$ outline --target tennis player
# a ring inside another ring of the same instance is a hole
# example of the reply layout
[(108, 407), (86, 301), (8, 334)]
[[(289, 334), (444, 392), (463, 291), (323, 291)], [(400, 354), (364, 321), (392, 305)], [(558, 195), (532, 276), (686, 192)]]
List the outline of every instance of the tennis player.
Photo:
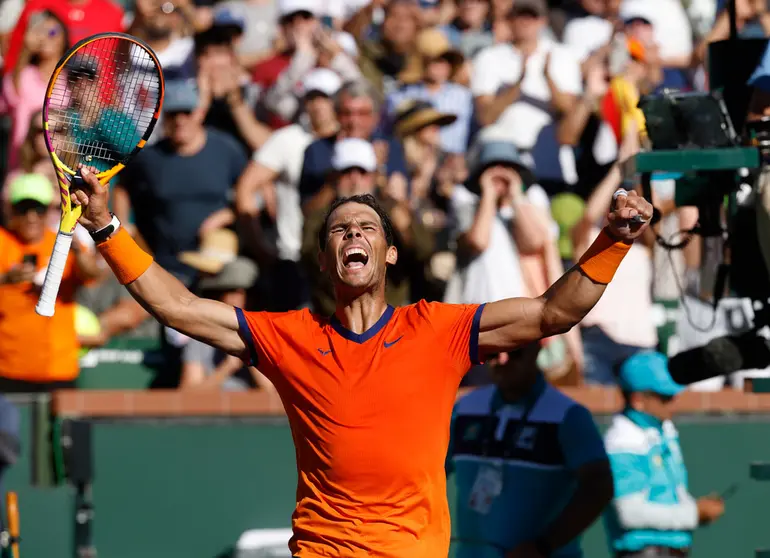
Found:
[[(334, 283), (337, 307), (333, 317), (320, 316), (304, 310), (283, 313), (249, 312), (195, 296), (140, 249), (108, 209), (108, 192), (87, 169), (81, 170), (87, 189), (72, 193), (73, 202), (85, 206), (80, 222), (92, 234), (100, 251), (121, 283), (162, 324), (237, 356), (258, 367), (275, 385), (287, 414), (296, 448), (298, 483), (290, 549), (296, 557), (356, 557), (431, 558), (447, 556), (450, 536), (450, 520), (446, 494), (444, 462), (448, 446), (450, 417), (460, 381), (467, 370), (488, 355), (511, 350), (544, 337), (565, 332), (577, 324), (598, 301), (634, 240), (643, 232), (652, 215), (652, 206), (634, 192), (616, 192), (607, 225), (580, 262), (539, 298), (509, 299), (484, 305), (455, 305), (423, 302), (400, 308), (389, 307), (385, 300), (386, 268), (398, 259), (390, 220), (371, 196), (355, 196), (335, 201), (319, 234), (320, 264)], [(645, 223), (631, 221), (640, 214)]]

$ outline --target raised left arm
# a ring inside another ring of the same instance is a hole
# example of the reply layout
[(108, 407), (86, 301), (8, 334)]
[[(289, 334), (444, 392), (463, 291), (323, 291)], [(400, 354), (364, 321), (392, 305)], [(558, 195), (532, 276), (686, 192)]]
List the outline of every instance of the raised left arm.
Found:
[[(602, 232), (577, 265), (568, 271), (539, 298), (513, 298), (487, 304), (482, 312), (479, 330), (479, 358), (511, 350), (543, 338), (567, 332), (581, 321), (599, 300), (633, 241), (645, 231), (652, 216), (652, 205), (632, 191), (617, 190), (623, 195), (616, 195), (609, 216), (609, 224)], [(631, 221), (638, 215), (642, 216), (643, 222)]]

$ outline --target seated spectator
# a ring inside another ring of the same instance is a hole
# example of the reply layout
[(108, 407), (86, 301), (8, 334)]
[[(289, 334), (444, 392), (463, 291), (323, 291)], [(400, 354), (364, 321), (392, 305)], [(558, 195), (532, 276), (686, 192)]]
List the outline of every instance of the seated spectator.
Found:
[[(208, 232), (203, 238), (200, 251), (182, 252), (179, 257), (181, 261), (204, 274), (197, 285), (197, 290), (203, 297), (213, 299), (238, 308), (244, 307), (246, 300), (246, 292), (256, 281), (258, 273), (257, 267), (249, 260), (238, 256), (238, 241), (235, 232), (222, 229)], [(238, 391), (254, 388), (267, 381), (252, 367), (246, 367), (240, 358), (226, 354), (198, 340), (190, 339), (182, 348), (182, 367), (180, 388), (215, 389)]]
[(334, 293), (326, 270), (321, 269), (318, 259), (319, 249), (319, 232), (325, 222), (325, 218), (335, 198), (356, 195), (373, 195), (378, 199), (393, 222), (394, 244), (398, 251), (398, 261), (388, 268), (388, 281), (386, 294), (389, 305), (400, 306), (409, 302), (409, 278), (413, 270), (424, 268), (433, 251), (433, 239), (418, 220), (414, 219), (408, 203), (391, 197), (386, 189), (378, 186), (377, 159), (374, 148), (369, 142), (355, 137), (339, 141), (334, 147), (331, 176), (329, 182), (334, 189), (325, 206), (319, 207), (306, 217), (303, 235), (302, 256), (311, 279), (311, 296), (314, 312), (330, 315), (334, 312)]
[(559, 116), (573, 112), (582, 91), (582, 77), (579, 58), (564, 46), (541, 36), (548, 23), (546, 0), (517, 0), (510, 11), (508, 19), (513, 32), (511, 42), (499, 43), (484, 50), (474, 59), (471, 89), (475, 97), (476, 115), (481, 125), (487, 127), (479, 132), (479, 141), (490, 141), (494, 138), (512, 142), (526, 159), (532, 161), (532, 169), (540, 185), (551, 195), (567, 190), (577, 181), (574, 154), (571, 146), (558, 145), (557, 124)]
[(8, 166), (12, 170), (19, 166), (19, 150), (28, 133), (31, 116), (38, 115), (37, 127), (42, 126), (42, 119), (39, 115), (44, 101), (49, 80), (57, 64), (68, 47), (69, 39), (63, 22), (51, 12), (43, 11), (30, 20), (29, 28), (25, 31), (24, 38), (18, 61), (11, 71), (6, 71), (2, 83), (2, 110), (11, 116), (12, 123), (10, 145), (8, 157)]
[(441, 158), (440, 134), (443, 128), (451, 126), (457, 119), (455, 115), (437, 111), (429, 102), (423, 101), (407, 100), (397, 107), (394, 126), (395, 133), (402, 141), (409, 171), (410, 192), (403, 192), (404, 199), (408, 198), (413, 208), (419, 206), (427, 197)]
[(693, 86), (690, 73), (693, 57), (693, 33), (691, 24), (681, 0), (623, 0), (620, 9), (620, 17), (624, 23), (624, 32), (627, 37), (639, 40), (647, 50), (647, 58), (655, 64), (658, 74), (655, 85), (664, 88), (688, 90)]
[(384, 168), (384, 172), (393, 189), (404, 189), (408, 174), (403, 148), (396, 138), (390, 136), (378, 137), (375, 133), (378, 123), (379, 109), (374, 92), (366, 82), (353, 82), (343, 86), (338, 93), (336, 99), (336, 112), (340, 128), (338, 134), (316, 140), (305, 150), (299, 188), (304, 213), (309, 213), (320, 207), (327, 207), (334, 189), (324, 184), (329, 173), (336, 142), (343, 138), (358, 138), (373, 142), (377, 155), (377, 168)]
[[(361, 74), (356, 62), (345, 52), (332, 31), (322, 26), (316, 17), (305, 20), (297, 12), (285, 14), (284, 18), (295, 32), (292, 56), (289, 64), (264, 93), (261, 103), (271, 114), (276, 115), (284, 122), (291, 122), (297, 117), (300, 106), (298, 94), (301, 94), (301, 84), (304, 76), (317, 66), (330, 69), (337, 73), (344, 82), (359, 80)], [(312, 9), (317, 10), (318, 5)]]
[(445, 302), (471, 304), (529, 295), (530, 290), (522, 274), (520, 254), (538, 253), (549, 235), (542, 211), (548, 209), (548, 199), (541, 187), (535, 184), (532, 172), (523, 161), (514, 145), (507, 142), (489, 142), (481, 145), (470, 169), (471, 174), (466, 187), (458, 185), (452, 195), (451, 203), (458, 258), (457, 268), (447, 287)]
[(54, 200), (54, 192), (48, 180), (38, 175), (23, 175), (16, 178), (9, 188), (9, 197), (12, 213), (7, 229), (0, 228), (0, 343), (0, 393), (48, 391), (58, 387), (72, 387), (79, 372), (77, 340), (74, 315), (76, 288), (99, 275), (92, 252), (84, 248), (79, 241), (75, 241), (65, 267), (54, 316), (49, 318), (38, 315), (35, 310), (56, 236), (46, 225), (45, 215)]
[(2, 192), (2, 214), (6, 223), (10, 217), (10, 206), (8, 202), (9, 188), (10, 183), (17, 177), (23, 174), (39, 174), (46, 177), (50, 181), (51, 185), (58, 184), (55, 170), (50, 160), (49, 151), (44, 138), (44, 132), (42, 124), (42, 111), (37, 111), (31, 115), (26, 136), (19, 149), (19, 156), (18, 167), (6, 175)]
[[(168, 10), (168, 4), (162, 5), (154, 0), (136, 0), (133, 13), (133, 20), (127, 32), (132, 35), (145, 41), (155, 53), (167, 79), (195, 78), (196, 72), (193, 55), (194, 45), (193, 38), (185, 32), (186, 23), (181, 9)], [(153, 143), (161, 138), (163, 133), (162, 120), (158, 120), (149, 142)], [(145, 57), (132, 59), (132, 64), (147, 63), (147, 71), (155, 71), (150, 67), (151, 61)], [(154, 107), (155, 100), (148, 97), (146, 103)], [(127, 99), (127, 102), (136, 103), (135, 99)]]
[(115, 213), (124, 222), (129, 222), (129, 214), (132, 207), (137, 229), (160, 265), (189, 286), (195, 279), (195, 271), (177, 260), (178, 251), (196, 250), (201, 235), (208, 231), (234, 224), (235, 216), (230, 204), (231, 190), (245, 167), (246, 159), (243, 151), (234, 139), (218, 131), (203, 126), (198, 91), (194, 83), (187, 81), (168, 81), (166, 85), (164, 109), (165, 139), (142, 150), (130, 166), (123, 171), (120, 185), (116, 186)]
[(359, 61), (364, 78), (372, 85), (378, 96), (380, 102), (403, 81), (404, 72), (412, 66), (411, 59), (417, 56), (415, 49), (417, 36), (421, 23), (420, 7), (410, 0), (391, 0), (384, 5), (384, 18), (377, 37), (367, 37), (367, 33), (373, 22), (373, 14), (379, 3), (373, 2), (361, 8), (345, 27), (354, 36), (359, 44), (361, 56)]
[(454, 122), (441, 130), (441, 148), (446, 153), (465, 153), (468, 146), (473, 109), (473, 99), (470, 90), (461, 85), (450, 82), (453, 76), (464, 62), (462, 55), (453, 49), (443, 33), (435, 29), (421, 31), (417, 40), (417, 49), (420, 59), (414, 58), (419, 65), (415, 67), (410, 75), (404, 77), (407, 84), (387, 97), (385, 108), (385, 116), (381, 125), (390, 132), (398, 108), (404, 101), (414, 99), (429, 102), (439, 111), (454, 116)]
[(460, 50), (466, 58), (471, 59), (481, 50), (494, 44), (495, 38), (492, 31), (491, 16), (491, 0), (459, 0), (457, 4), (456, 17), (447, 25), (440, 29), (447, 34), (452, 45)]
[(242, 24), (215, 18), (212, 27), (195, 35), (195, 51), (198, 74), (198, 84), (201, 100), (198, 110), (205, 115), (205, 125), (223, 132), (235, 138), (241, 145), (246, 157), (265, 143), (271, 132), (268, 126), (257, 120), (256, 113), (257, 99), (248, 74), (239, 64), (235, 50), (235, 39), (242, 31)]
[(271, 0), (225, 0), (217, 3), (217, 10), (227, 10), (235, 17), (243, 21), (243, 34), (238, 41), (236, 48), (241, 65), (248, 69), (252, 69), (257, 63), (276, 54), (274, 43), (276, 39), (278, 23), (278, 8), (277, 3)]
[(28, 0), (17, 22), (9, 41), (9, 48), (3, 59), (5, 72), (13, 70), (19, 62), (24, 43), (24, 38), (30, 22), (39, 12), (48, 11), (54, 14), (63, 22), (70, 43), (66, 46), (71, 46), (85, 38), (102, 32), (120, 32), (124, 30), (123, 19), (123, 11), (119, 5), (111, 0)]
[[(236, 202), (240, 220), (243, 225), (247, 247), (264, 269), (269, 269), (268, 308), (277, 311), (298, 309), (309, 302), (306, 276), (299, 263), (302, 238), (303, 217), (298, 189), (305, 149), (315, 139), (333, 136), (338, 130), (333, 98), (341, 85), (339, 76), (329, 69), (319, 68), (308, 73), (303, 80), (303, 113), (299, 123), (288, 126), (274, 132), (262, 148), (256, 152), (237, 184)], [(274, 243), (269, 239), (261, 224), (264, 213), (275, 225), (277, 236)]]

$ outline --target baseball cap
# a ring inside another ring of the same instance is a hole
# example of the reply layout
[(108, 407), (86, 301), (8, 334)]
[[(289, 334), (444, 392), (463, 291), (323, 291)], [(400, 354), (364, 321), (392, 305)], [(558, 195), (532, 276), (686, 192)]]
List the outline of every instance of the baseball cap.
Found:
[(328, 97), (335, 95), (342, 85), (342, 81), (337, 73), (327, 68), (316, 68), (308, 73), (304, 78), (302, 84), (304, 95), (307, 95), (312, 92), (319, 92)]
[(215, 10), (213, 17), (212, 27), (217, 27), (231, 29), (242, 33), (245, 27), (245, 22), (244, 18), (227, 7), (221, 7)]
[(279, 17), (283, 18), (298, 12), (308, 12), (316, 16), (317, 16), (320, 10), (317, 0), (279, 0), (278, 5)]
[(174, 80), (166, 82), (163, 106), (164, 112), (188, 112), (193, 110), (198, 107), (199, 101), (198, 89), (194, 80)]
[(17, 176), (11, 183), (9, 187), (9, 201), (11, 205), (30, 200), (45, 206), (50, 205), (54, 199), (54, 193), (52, 185), (48, 178), (40, 174), (32, 173)]
[(371, 143), (365, 140), (357, 138), (348, 138), (338, 141), (335, 145), (332, 160), (332, 166), (334, 170), (339, 172), (354, 168), (360, 168), (368, 172), (374, 172), (377, 167), (377, 158), (373, 147)]
[(675, 382), (671, 376), (668, 367), (668, 358), (661, 353), (653, 351), (644, 351), (630, 357), (621, 365), (619, 373), (619, 384), (622, 391), (631, 393), (638, 392), (652, 392), (663, 396), (672, 397), (682, 392), (686, 388)]

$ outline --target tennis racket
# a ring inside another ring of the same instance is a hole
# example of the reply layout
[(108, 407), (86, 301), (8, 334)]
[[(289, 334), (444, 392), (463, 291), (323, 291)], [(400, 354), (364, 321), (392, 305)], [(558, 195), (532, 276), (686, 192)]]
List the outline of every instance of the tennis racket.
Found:
[(6, 495), (6, 514), (8, 525), (9, 545), (12, 558), (19, 558), (19, 540), (20, 535), (18, 501), (17, 494), (14, 492), (8, 492)]
[(161, 67), (156, 55), (143, 41), (123, 33), (103, 33), (86, 38), (74, 45), (60, 60), (48, 84), (43, 109), (43, 122), (45, 141), (55, 168), (60, 189), (62, 215), (58, 233), (36, 309), (39, 315), (50, 317), (54, 314), (55, 304), (72, 241), (73, 233), (83, 208), (71, 203), (71, 191), (83, 186), (79, 165), (91, 167), (102, 184), (107, 184), (146, 144), (159, 117), (164, 93), (164, 82)]

